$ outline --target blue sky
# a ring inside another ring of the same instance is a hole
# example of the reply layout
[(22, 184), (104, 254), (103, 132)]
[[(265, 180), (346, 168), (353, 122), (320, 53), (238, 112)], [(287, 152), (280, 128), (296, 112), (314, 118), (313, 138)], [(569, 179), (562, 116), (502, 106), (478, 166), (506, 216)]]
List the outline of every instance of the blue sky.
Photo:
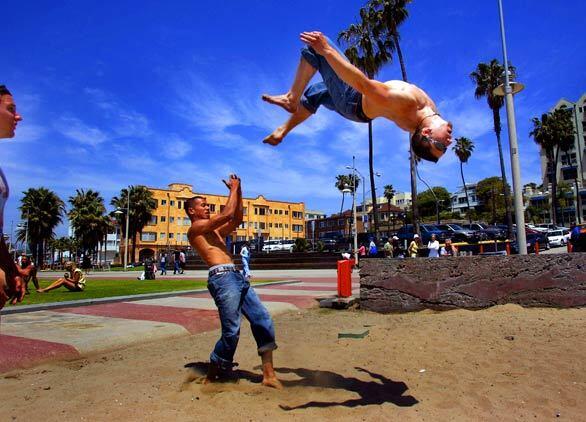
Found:
[[(198, 192), (225, 193), (221, 179), (232, 171), (242, 175), (245, 197), (262, 194), (271, 199), (306, 202), (306, 207), (331, 213), (339, 210), (340, 194), (334, 186), (335, 175), (343, 173), (355, 154), (358, 169), (368, 178), (367, 126), (353, 123), (328, 110), (321, 110), (274, 149), (260, 141), (287, 117), (285, 112), (260, 100), (261, 93), (283, 93), (288, 89), (299, 59), (299, 32), (318, 29), (332, 37), (356, 20), (362, 1), (319, 0), (288, 2), (270, 0), (234, 1), (148, 1), (54, 2), (10, 2), (3, 6), (5, 43), (0, 82), (10, 86), (24, 119), (14, 139), (0, 143), (0, 163), (11, 183), (12, 195), (5, 212), (5, 230), (20, 218), (17, 209), (23, 189), (44, 186), (57, 192), (66, 201), (79, 187), (99, 190), (109, 204), (110, 198), (130, 183), (161, 187), (173, 182), (187, 182)], [(465, 136), (475, 141), (476, 149), (464, 171), (469, 182), (500, 174), (491, 114), (484, 100), (475, 100), (469, 75), (480, 61), (502, 60), (497, 1), (447, 1), (415, 0), (409, 7), (410, 17), (400, 30), (409, 80), (429, 92), (442, 114), (453, 122), (455, 137)], [(585, 1), (504, 0), (509, 57), (526, 89), (515, 98), (523, 183), (540, 181), (538, 148), (528, 136), (531, 118), (549, 110), (562, 96), (574, 102), (586, 89), (586, 40), (583, 23), (586, 12)], [(379, 195), (389, 182), (398, 190), (409, 190), (407, 135), (387, 121), (375, 121), (375, 170), (383, 175), (376, 180)], [(430, 185), (442, 185), (453, 191), (461, 184), (457, 157), (451, 151), (437, 164), (423, 163), (419, 171)], [(398, 63), (390, 63), (377, 75), (380, 80), (401, 79)], [(503, 147), (509, 163), (506, 115), (503, 108)]]

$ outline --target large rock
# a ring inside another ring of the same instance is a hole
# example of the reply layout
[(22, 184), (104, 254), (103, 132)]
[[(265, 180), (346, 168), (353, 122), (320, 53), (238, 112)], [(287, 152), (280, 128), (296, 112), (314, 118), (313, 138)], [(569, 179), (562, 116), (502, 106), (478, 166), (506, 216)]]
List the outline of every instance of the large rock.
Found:
[(425, 308), (440, 309), (466, 308), (475, 309), (513, 302), (524, 306), (575, 307), (586, 305), (586, 253), (573, 254), (451, 257), (436, 259), (424, 258), (399, 260), (383, 259), (364, 260), (364, 265), (360, 272), (361, 286), (360, 290), (361, 308), (378, 312), (391, 312), (420, 310)]

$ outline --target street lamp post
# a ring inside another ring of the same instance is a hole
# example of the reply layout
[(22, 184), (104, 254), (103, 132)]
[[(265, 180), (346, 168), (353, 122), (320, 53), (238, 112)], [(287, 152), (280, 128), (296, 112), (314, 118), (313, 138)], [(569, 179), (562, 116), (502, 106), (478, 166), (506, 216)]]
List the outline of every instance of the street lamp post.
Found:
[(126, 223), (125, 244), (125, 253), (124, 266), (124, 270), (128, 269), (127, 268), (128, 262), (128, 248), (129, 226), (129, 217), (130, 195), (130, 189), (129, 187), (127, 194), (127, 198), (126, 219)]
[(498, 0), (501, 36), (504, 62), (505, 75), (504, 88), (502, 85), (494, 89), (494, 94), (505, 97), (510, 148), (511, 167), (513, 179), (514, 205), (517, 235), (517, 242), (520, 255), (527, 255), (527, 247), (525, 229), (525, 221), (524, 217), (521, 179), (517, 138), (513, 94), (523, 90), (523, 85), (515, 82), (511, 82), (509, 76), (509, 68), (507, 54), (502, 0)]

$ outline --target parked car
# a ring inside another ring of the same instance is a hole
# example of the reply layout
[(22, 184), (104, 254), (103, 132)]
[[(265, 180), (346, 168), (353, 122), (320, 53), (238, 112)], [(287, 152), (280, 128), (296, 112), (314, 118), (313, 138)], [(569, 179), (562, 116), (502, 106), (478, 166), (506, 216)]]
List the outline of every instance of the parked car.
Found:
[(476, 243), (481, 240), (485, 240), (488, 239), (488, 235), (486, 233), (461, 226), (457, 224), (451, 223), (444, 224), (438, 225), (437, 224), (437, 228), (450, 232), (451, 239), (457, 242), (461, 242)]
[(565, 229), (565, 227), (559, 227), (552, 223), (541, 223), (535, 225), (534, 228), (541, 231), (550, 231), (554, 230)]
[[(421, 239), (423, 244), (426, 245), (430, 240), (432, 234), (435, 234), (438, 241), (443, 242), (446, 238), (450, 237), (450, 233), (446, 231), (440, 229), (434, 225), (430, 224), (420, 224)], [(404, 241), (405, 240), (410, 241), (413, 239), (414, 233), (413, 225), (407, 224), (399, 229), (396, 234), (400, 241)]]
[(507, 238), (507, 230), (506, 225), (504, 230), (496, 226), (491, 226), (487, 224), (483, 223), (473, 223), (471, 224), (463, 224), (462, 227), (474, 230), (484, 234), (487, 240), (503, 240)]
[(570, 238), (570, 234), (569, 230), (563, 229), (559, 229), (555, 230), (551, 230), (547, 232), (547, 236), (550, 246), (559, 246), (563, 247), (568, 243)]
[(269, 252), (283, 251), (292, 252), (294, 245), (294, 240), (269, 240), (264, 242), (262, 249), (263, 252)]
[[(535, 233), (526, 233), (527, 249), (527, 253), (535, 253), (536, 249), (536, 244), (539, 243), (539, 250), (546, 250), (550, 249), (548, 240), (546, 235), (542, 233), (537, 232)], [(514, 254), (518, 254), (519, 250), (518, 249), (518, 245), (516, 240), (511, 242), (511, 252)]]

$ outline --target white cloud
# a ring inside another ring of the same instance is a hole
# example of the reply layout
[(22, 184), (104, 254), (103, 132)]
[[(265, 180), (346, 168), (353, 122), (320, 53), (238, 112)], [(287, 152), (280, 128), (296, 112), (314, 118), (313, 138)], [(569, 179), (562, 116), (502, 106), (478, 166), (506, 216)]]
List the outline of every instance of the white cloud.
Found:
[(107, 140), (109, 136), (99, 128), (90, 126), (86, 124), (76, 117), (68, 116), (63, 116), (54, 125), (55, 129), (63, 135), (79, 143), (92, 146), (96, 146)]

